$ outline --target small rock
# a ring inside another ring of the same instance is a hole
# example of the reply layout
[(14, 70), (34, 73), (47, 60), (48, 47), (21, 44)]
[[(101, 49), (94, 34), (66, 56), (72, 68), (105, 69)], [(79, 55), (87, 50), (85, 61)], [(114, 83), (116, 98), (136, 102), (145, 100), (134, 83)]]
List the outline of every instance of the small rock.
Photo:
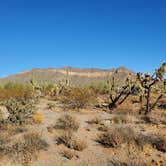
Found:
[(0, 106), (0, 118), (1, 120), (5, 120), (8, 119), (9, 115), (10, 115), (6, 107), (4, 106)]

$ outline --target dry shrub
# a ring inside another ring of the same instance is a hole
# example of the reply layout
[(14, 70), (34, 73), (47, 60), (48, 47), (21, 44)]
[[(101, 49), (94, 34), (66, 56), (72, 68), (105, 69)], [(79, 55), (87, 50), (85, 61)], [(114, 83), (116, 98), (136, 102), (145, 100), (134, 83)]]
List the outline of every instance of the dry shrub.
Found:
[(77, 87), (73, 88), (69, 90), (64, 93), (60, 100), (61, 100), (61, 101), (64, 105), (66, 108), (75, 109), (80, 109), (85, 107), (89, 105), (94, 103), (95, 102), (95, 98), (92, 91), (90, 89), (84, 88), (80, 88)]
[(5, 100), (11, 98), (21, 99), (23, 98), (28, 99), (33, 98), (33, 92), (32, 88), (28, 85), (24, 84), (19, 84), (10, 82), (10, 83), (5, 84), (3, 88), (2, 86), (0, 89), (0, 100)]
[(15, 161), (17, 158), (17, 161), (21, 163), (24, 166), (24, 165), (26, 166), (30, 164), (28, 163), (32, 161), (32, 159), (37, 159), (37, 153), (42, 150), (46, 150), (48, 146), (48, 145), (45, 140), (41, 139), (41, 136), (37, 133), (28, 133), (23, 135), (23, 139), (22, 139), (15, 141), (8, 141), (8, 143), (2, 144), (1, 143), (0, 150), (2, 156), (7, 156), (11, 158)]
[(34, 117), (34, 122), (37, 124), (41, 124), (43, 122), (43, 118), (41, 114), (37, 112), (35, 113), (33, 119)]
[(118, 147), (125, 143), (129, 144), (134, 142), (136, 141), (136, 137), (134, 132), (131, 128), (127, 127), (113, 127), (115, 128), (111, 128), (104, 132), (99, 135), (98, 136), (97, 140), (96, 141), (101, 144), (105, 147), (110, 147), (115, 148), (113, 147)]
[(143, 122), (149, 124), (147, 123), (152, 124), (164, 124), (165, 126), (166, 122), (166, 114), (165, 110), (156, 110), (154, 111), (153, 111), (147, 115), (141, 117), (141, 120), (143, 120)]
[(112, 121), (112, 123), (121, 124), (122, 123), (126, 124), (127, 123), (133, 123), (134, 121), (134, 117), (130, 115), (126, 114), (121, 114), (113, 116)]
[(94, 117), (94, 118), (86, 122), (89, 124), (93, 124), (100, 125), (101, 123), (101, 118), (97, 117)]
[(67, 131), (65, 132), (60, 136), (56, 139), (58, 145), (61, 144), (63, 144), (67, 147), (71, 149), (73, 149), (79, 151), (83, 151), (87, 146), (86, 142), (75, 137), (71, 131)]
[(8, 135), (10, 137), (11, 137), (17, 134), (26, 132), (27, 130), (24, 125), (20, 126), (16, 126), (12, 124), (8, 123), (0, 123), (0, 133), (2, 133)]
[(56, 124), (55, 127), (56, 128), (57, 128), (65, 130), (70, 130), (77, 131), (79, 127), (80, 124), (79, 123), (75, 117), (68, 114), (65, 114), (63, 115), (58, 119)]
[(48, 103), (47, 106), (48, 109), (51, 110), (55, 110), (56, 106), (54, 103)]
[(73, 151), (66, 149), (68, 150), (64, 150), (61, 152), (62, 156), (70, 160), (74, 157), (75, 157), (75, 155)]
[(72, 142), (72, 149), (79, 151), (83, 151), (86, 147), (87, 149), (87, 144), (84, 140), (78, 139), (73, 139)]
[(145, 150), (145, 149), (147, 146), (148, 145), (149, 145), (153, 148), (157, 149), (157, 150), (162, 152), (165, 153), (166, 151), (166, 137), (164, 136), (159, 135), (159, 136), (150, 135), (144, 136), (146, 135), (140, 135), (139, 139), (138, 140), (139, 145)]
[(73, 135), (73, 134), (70, 130), (68, 131), (67, 131), (63, 133), (62, 134), (62, 135), (57, 138), (56, 141), (58, 145), (63, 144), (67, 147), (70, 148), (72, 143)]
[(134, 159), (129, 159), (129, 161), (125, 161), (123, 162), (124, 161), (120, 161), (114, 160), (110, 161), (110, 164), (113, 166), (150, 166), (150, 165), (138, 158), (139, 159), (133, 160)]

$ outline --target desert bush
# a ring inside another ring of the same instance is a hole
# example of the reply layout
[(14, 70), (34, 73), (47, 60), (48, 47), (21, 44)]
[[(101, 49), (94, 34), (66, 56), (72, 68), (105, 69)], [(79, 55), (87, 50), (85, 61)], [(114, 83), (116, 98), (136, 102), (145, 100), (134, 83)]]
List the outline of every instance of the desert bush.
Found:
[(64, 107), (74, 109), (80, 109), (85, 107), (89, 105), (94, 103), (95, 102), (95, 98), (91, 90), (90, 90), (86, 88), (82, 88), (74, 87), (76, 88), (71, 88), (71, 89), (67, 91), (62, 95), (60, 101), (61, 99), (62, 104), (64, 104)]
[(56, 123), (55, 128), (57, 128), (65, 130), (70, 130), (77, 131), (79, 127), (80, 124), (79, 123), (75, 117), (68, 114), (65, 114), (63, 115), (58, 119)]
[(87, 87), (88, 88), (92, 90), (95, 94), (100, 95), (105, 95), (109, 93), (110, 91), (110, 86), (107, 82), (107, 80), (102, 80), (104, 81), (94, 81), (88, 84)]
[(37, 124), (41, 124), (43, 122), (43, 118), (41, 114), (37, 112), (36, 112), (33, 117), (35, 123)]
[(66, 147), (71, 148), (72, 141), (73, 137), (73, 133), (69, 130), (70, 131), (67, 131), (63, 133), (62, 134), (62, 135), (57, 138), (56, 141), (58, 145), (60, 144), (64, 144)]
[(115, 148), (113, 147), (118, 147), (125, 143), (129, 144), (136, 141), (136, 136), (134, 132), (131, 128), (127, 127), (123, 128), (125, 127), (113, 127), (115, 128), (111, 128), (104, 132), (99, 135), (98, 136), (97, 140), (96, 141), (101, 144), (105, 147), (110, 147)]
[(63, 150), (61, 153), (63, 157), (64, 157), (70, 160), (75, 156), (74, 152), (70, 150)]
[(15, 143), (11, 146), (10, 147), (6, 147), (6, 155), (11, 156), (14, 158), (15, 158), (23, 165), (28, 165), (31, 160), (37, 158), (37, 153), (42, 150), (46, 150), (48, 146), (48, 145), (45, 140), (41, 139), (41, 136), (37, 133), (29, 133), (24, 135), (23, 140)]
[(130, 115), (124, 115), (126, 114), (122, 115), (124, 114), (118, 114), (120, 115), (116, 115), (112, 117), (112, 123), (118, 123), (116, 124), (126, 123), (124, 124), (128, 123), (132, 123), (134, 121), (134, 117)]
[(55, 110), (56, 106), (55, 103), (48, 103), (47, 106), (48, 109), (51, 110)]
[(32, 89), (29, 85), (25, 84), (19, 84), (10, 82), (10, 83), (5, 84), (4, 86), (0, 88), (0, 100), (5, 100), (10, 98), (23, 99), (21, 98), (28, 99), (33, 98), (33, 93)]
[(101, 118), (97, 117), (94, 117), (94, 118), (86, 122), (89, 124), (94, 124), (98, 125), (101, 124)]
[(120, 161), (114, 160), (110, 161), (110, 164), (113, 166), (150, 166), (149, 162), (148, 164), (140, 159), (132, 160), (134, 159), (129, 159), (129, 161), (126, 161), (122, 162), (124, 161)]
[(83, 151), (86, 147), (87, 149), (87, 144), (84, 140), (78, 139), (77, 140), (76, 138), (72, 140), (72, 147), (71, 145), (72, 149), (79, 151)]
[(8, 122), (20, 125), (22, 124), (29, 123), (33, 121), (34, 108), (34, 104), (33, 101), (30, 100), (20, 99), (19, 100), (17, 99), (12, 98), (7, 100), (4, 103), (4, 104), (6, 107), (9, 113)]
[(71, 131), (67, 131), (65, 132), (60, 136), (56, 139), (58, 145), (60, 144), (64, 144), (65, 146), (71, 149), (73, 149), (79, 151), (83, 151), (87, 146), (86, 142), (75, 137), (73, 133)]
[(138, 140), (139, 145), (143, 148), (148, 144), (149, 145), (153, 148), (158, 150), (159, 151), (164, 152), (165, 154), (166, 150), (166, 137), (159, 135), (160, 136), (148, 135), (141, 135)]

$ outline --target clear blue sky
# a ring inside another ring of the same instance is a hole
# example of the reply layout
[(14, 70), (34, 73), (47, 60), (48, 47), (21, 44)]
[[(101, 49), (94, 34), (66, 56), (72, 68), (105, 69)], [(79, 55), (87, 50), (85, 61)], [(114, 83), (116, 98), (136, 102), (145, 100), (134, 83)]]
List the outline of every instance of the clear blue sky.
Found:
[(0, 0), (0, 76), (4, 76), (33, 68), (61, 67), (68, 65), (76, 67), (87, 67), (110, 68), (121, 66), (125, 66), (134, 70), (135, 71), (153, 71), (153, 68), (158, 67), (162, 62), (166, 60), (166, 0)]

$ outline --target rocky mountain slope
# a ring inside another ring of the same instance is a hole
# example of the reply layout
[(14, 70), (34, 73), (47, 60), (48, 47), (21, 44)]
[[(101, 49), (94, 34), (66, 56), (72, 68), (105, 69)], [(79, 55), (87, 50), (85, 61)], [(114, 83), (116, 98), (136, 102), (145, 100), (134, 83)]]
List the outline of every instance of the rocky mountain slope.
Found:
[(106, 70), (93, 68), (78, 68), (68, 67), (64, 67), (62, 68), (50, 68), (44, 69), (36, 68), (38, 69), (33, 69), (29, 71), (22, 72), (15, 75), (10, 76), (2, 79), (0, 79), (0, 83), (13, 82), (23, 83), (28, 82), (32, 78), (34, 78), (40, 81), (44, 82), (46, 81), (47, 82), (54, 83), (67, 78), (70, 79), (71, 82), (75, 84), (79, 84), (88, 83), (94, 81), (98, 81), (105, 80), (114, 75), (116, 70), (116, 76), (120, 82), (124, 80), (129, 73), (133, 73), (134, 72), (124, 67), (122, 67), (115, 69), (110, 69)]

